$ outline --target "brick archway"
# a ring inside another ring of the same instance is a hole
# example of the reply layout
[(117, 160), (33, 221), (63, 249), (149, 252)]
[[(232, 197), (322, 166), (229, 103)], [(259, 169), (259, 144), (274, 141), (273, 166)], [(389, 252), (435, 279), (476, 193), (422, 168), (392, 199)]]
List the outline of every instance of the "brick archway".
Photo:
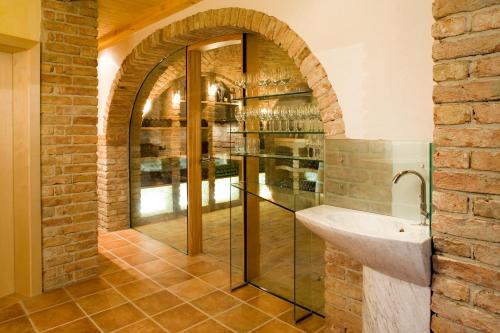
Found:
[(245, 32), (256, 33), (273, 42), (286, 52), (300, 70), (318, 101), (327, 136), (341, 136), (345, 133), (341, 110), (335, 93), (324, 69), (307, 45), (286, 23), (264, 13), (248, 9), (238, 8), (225, 8), (201, 12), (166, 26), (156, 31), (136, 46), (123, 62), (111, 88), (103, 121), (104, 133), (98, 137), (98, 212), (99, 228), (111, 231), (129, 227), (129, 157), (128, 146), (130, 117), (139, 88), (151, 69), (167, 56), (182, 47), (217, 36)]

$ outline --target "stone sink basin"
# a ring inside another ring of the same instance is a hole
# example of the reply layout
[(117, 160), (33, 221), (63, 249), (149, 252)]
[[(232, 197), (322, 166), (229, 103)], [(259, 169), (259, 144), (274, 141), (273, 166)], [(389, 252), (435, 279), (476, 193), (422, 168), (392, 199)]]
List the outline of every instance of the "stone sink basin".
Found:
[(431, 277), (431, 240), (428, 226), (421, 226), (418, 222), (394, 217), (359, 211), (324, 205), (322, 205), (296, 212), (296, 217), (308, 228), (322, 238), (360, 262), (365, 266), (388, 276), (424, 287), (429, 286)]

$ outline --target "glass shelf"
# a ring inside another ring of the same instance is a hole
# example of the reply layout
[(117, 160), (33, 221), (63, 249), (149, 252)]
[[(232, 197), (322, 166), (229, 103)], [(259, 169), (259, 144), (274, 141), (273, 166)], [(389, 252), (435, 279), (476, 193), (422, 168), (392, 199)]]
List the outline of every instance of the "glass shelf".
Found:
[(323, 193), (298, 190), (253, 182), (239, 182), (230, 184), (234, 187), (247, 192), (290, 211), (295, 212), (304, 208), (319, 204)]
[(246, 153), (242, 153), (232, 152), (231, 155), (236, 156), (243, 156), (252, 157), (265, 158), (276, 159), (295, 160), (314, 161), (319, 162), (323, 162), (323, 159), (315, 158), (311, 157), (293, 156), (280, 155), (270, 154), (264, 154), (266, 153), (260, 154)]
[(262, 134), (277, 135), (281, 134), (292, 135), (298, 134), (317, 135), (322, 135), (326, 134), (324, 132), (314, 131), (233, 131), (230, 133), (237, 134)]
[(233, 98), (233, 100), (239, 101), (240, 100), (244, 100), (259, 99), (263, 100), (268, 99), (278, 98), (289, 97), (311, 96), (312, 94), (312, 90), (310, 91), (289, 92), (284, 93), (280, 93), (263, 95), (250, 96), (237, 98)]
[[(236, 103), (226, 102), (209, 101), (203, 100), (205, 101), (201, 101), (201, 104), (212, 104), (218, 106), (232, 106), (236, 107), (240, 105)], [(180, 102), (181, 104), (185, 104), (186, 102), (186, 100), (181, 100)], [(235, 100), (237, 99), (232, 99)]]

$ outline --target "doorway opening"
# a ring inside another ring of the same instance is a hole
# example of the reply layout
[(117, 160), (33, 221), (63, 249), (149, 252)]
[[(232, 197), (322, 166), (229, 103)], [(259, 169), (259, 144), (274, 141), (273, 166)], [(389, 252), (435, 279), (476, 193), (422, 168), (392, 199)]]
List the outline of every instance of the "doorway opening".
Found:
[[(233, 35), (180, 49), (161, 61), (149, 74), (138, 93), (132, 114), (130, 128), (130, 175), (131, 223), (132, 227), (187, 254), (205, 253), (229, 265), (229, 210), (230, 200), (239, 194), (235, 188), (231, 196), (230, 183), (239, 181), (239, 161), (230, 159), (231, 144), (229, 129), (236, 124), (235, 111), (239, 104), (230, 99), (236, 88), (234, 83), (242, 70), (242, 54), (241, 35)], [(201, 100), (198, 106), (191, 102), (188, 115), (188, 105), (192, 96)], [(190, 53), (196, 53), (199, 59), (187, 58)], [(190, 159), (194, 164), (189, 166)]]

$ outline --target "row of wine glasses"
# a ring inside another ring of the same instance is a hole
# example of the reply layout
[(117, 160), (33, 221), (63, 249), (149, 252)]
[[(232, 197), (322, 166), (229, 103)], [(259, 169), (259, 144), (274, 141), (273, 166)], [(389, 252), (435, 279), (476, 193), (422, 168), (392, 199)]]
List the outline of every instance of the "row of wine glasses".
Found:
[(288, 92), (291, 84), (300, 79), (293, 71), (287, 68), (275, 68), (268, 71), (261, 70), (257, 74), (253, 75), (250, 73), (243, 73), (240, 77), (235, 80), (235, 85), (242, 90), (245, 89), (247, 92), (247, 96), (251, 96), (271, 94), (277, 94), (281, 92)]
[(260, 151), (260, 140), (257, 138), (253, 138), (237, 137), (239, 138), (235, 138), (234, 149), (235, 152), (241, 154), (247, 153), (248, 154), (258, 154)]
[(238, 122), (238, 128), (250, 131), (281, 132), (322, 132), (323, 126), (317, 104), (303, 104), (299, 105), (285, 105), (277, 106), (271, 109), (266, 107), (237, 107), (235, 117)]

